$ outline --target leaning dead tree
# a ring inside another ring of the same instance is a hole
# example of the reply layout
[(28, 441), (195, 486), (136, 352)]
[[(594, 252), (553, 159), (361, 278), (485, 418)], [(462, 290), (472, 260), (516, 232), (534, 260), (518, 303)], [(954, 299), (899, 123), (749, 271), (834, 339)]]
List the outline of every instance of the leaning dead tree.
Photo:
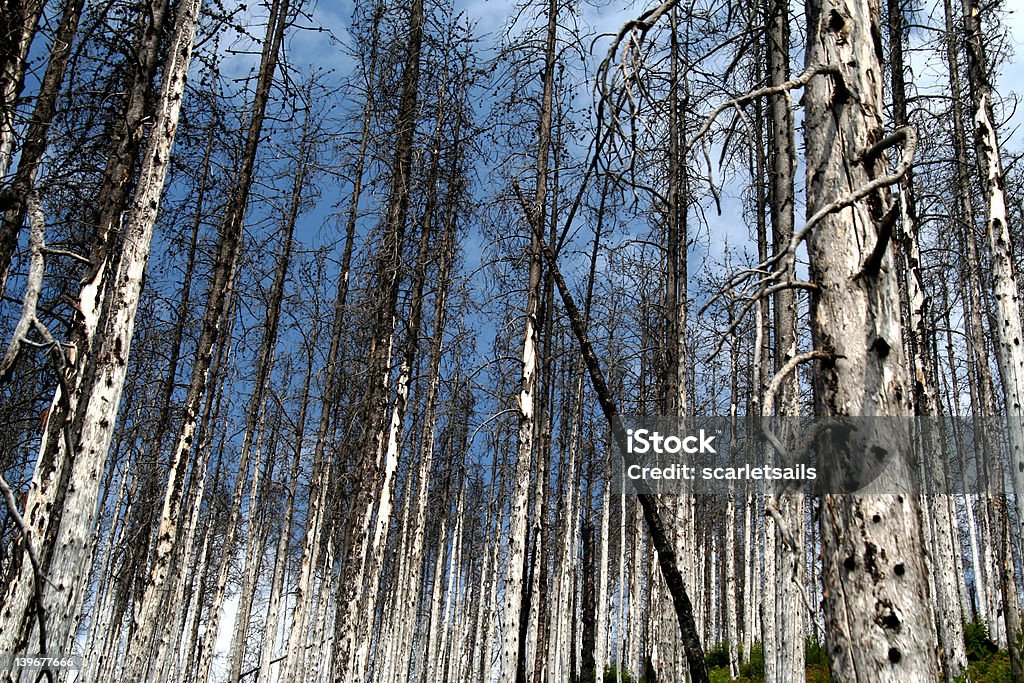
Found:
[[(688, 670), (693, 683), (707, 683), (709, 679), (704, 659), (704, 652), (694, 618), (693, 607), (683, 579), (669, 527), (662, 516), (656, 495), (650, 491), (645, 482), (636, 482), (637, 495), (658, 560), (659, 567), (671, 597), (682, 636)], [(612, 431), (619, 450), (624, 456), (627, 467), (635, 463), (634, 457), (627, 447), (623, 430), (618, 426), (620, 415), (619, 410), (606, 382), (599, 360), (590, 342), (583, 317), (558, 267), (555, 256), (542, 237), (537, 237), (539, 243), (560, 295), (603, 414)], [(520, 192), (518, 193), (525, 209), (528, 205)]]
[[(0, 227), (0, 298), (4, 294), (9, 271), (20, 233), (28, 208), (27, 197), (33, 190), (49, 137), (49, 130), (54, 120), (62, 84), (71, 53), (72, 43), (76, 35), (85, 0), (68, 0), (64, 6), (59, 25), (53, 40), (44, 75), (19, 153), (17, 168), (9, 186), (5, 191), (10, 205), (1, 209), (3, 218)], [(0, 102), (0, 169), (9, 160), (10, 150), (4, 151), (4, 146), (10, 144), (11, 123), (8, 119), (13, 112), (13, 103)], [(21, 8), (28, 13), (41, 11), (43, 2), (21, 3)], [(10, 86), (0, 77), (0, 91)], [(0, 71), (9, 67), (0, 63)]]
[(0, 177), (6, 176), (14, 155), (18, 101), (29, 65), (30, 48), (38, 31), (46, 0), (5, 0), (0, 6), (0, 78)]

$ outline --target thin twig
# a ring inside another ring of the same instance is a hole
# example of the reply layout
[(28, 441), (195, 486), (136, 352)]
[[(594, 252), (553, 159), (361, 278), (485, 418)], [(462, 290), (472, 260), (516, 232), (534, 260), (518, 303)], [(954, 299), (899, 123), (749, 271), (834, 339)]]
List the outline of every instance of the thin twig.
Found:
[(90, 259), (80, 254), (67, 250), (48, 247), (44, 249), (44, 253), (48, 255), (59, 256), (70, 258), (84, 264), (91, 264)]
[(686, 142), (682, 151), (683, 155), (687, 154), (697, 142), (707, 134), (720, 114), (730, 108), (738, 108), (742, 105), (755, 99), (772, 95), (803, 87), (815, 76), (821, 74), (827, 74), (842, 78), (841, 73), (836, 67), (823, 64), (819, 64), (803, 72), (795, 78), (778, 85), (765, 87), (750, 91), (740, 96), (725, 102), (716, 107), (706, 119), (702, 127)]
[[(667, 0), (659, 6), (645, 12), (639, 17), (626, 22), (620, 29), (609, 48), (608, 52), (599, 69), (599, 77), (602, 82), (606, 83), (608, 71), (621, 44), (628, 36), (638, 51), (646, 34), (660, 18), (677, 4), (679, 0)], [(602, 89), (607, 91), (607, 87)], [(638, 37), (635, 32), (639, 33)]]

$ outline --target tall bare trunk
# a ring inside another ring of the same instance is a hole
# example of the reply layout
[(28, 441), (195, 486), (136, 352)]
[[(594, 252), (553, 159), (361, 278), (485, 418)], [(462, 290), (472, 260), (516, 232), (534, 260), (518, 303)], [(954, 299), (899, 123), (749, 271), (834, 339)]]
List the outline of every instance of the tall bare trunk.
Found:
[[(372, 325), (373, 335), (370, 352), (368, 389), (363, 399), (363, 419), (366, 425), (356, 472), (352, 505), (355, 515), (345, 555), (339, 599), (346, 612), (335, 658), (337, 681), (361, 680), (366, 661), (361, 638), (363, 625), (359, 618), (363, 604), (368, 555), (381, 546), (385, 527), (373, 527), (374, 494), (379, 492), (378, 516), (390, 523), (390, 492), (397, 463), (397, 453), (385, 453), (390, 429), (387, 414), (395, 315), (397, 311), (402, 253), (410, 196), (413, 144), (416, 122), (425, 16), (423, 0), (415, 0), (411, 6), (399, 106), (397, 116), (390, 192), (382, 242), (377, 257), (377, 285), (379, 297)], [(385, 488), (376, 491), (379, 477)]]
[[(303, 121), (292, 185), (288, 212), (281, 238), (282, 242), (276, 262), (260, 347), (255, 363), (256, 373), (247, 411), (245, 428), (239, 459), (239, 469), (226, 532), (225, 551), (221, 557), (210, 615), (211, 624), (204, 637), (204, 651), (207, 646), (207, 639), (216, 638), (232, 555), (230, 551), (240, 520), (244, 487), (248, 476), (248, 462), (264, 407), (277, 339), (281, 308), (293, 245), (293, 237), (308, 176), (311, 150), (310, 115), (308, 111)], [(243, 585), (230, 646), (228, 680), (235, 681), (239, 678), (244, 653), (245, 637), (251, 610), (254, 585)], [(259, 536), (254, 529), (250, 528), (250, 545), (245, 558), (246, 576), (252, 571), (251, 564), (259, 561), (251, 541)], [(257, 504), (258, 476), (254, 474), (249, 504), (254, 508)], [(255, 473), (260, 468), (257, 462)]]
[[(962, 278), (964, 298), (967, 306), (967, 332), (971, 341), (968, 347), (969, 387), (976, 428), (982, 428), (981, 417), (996, 415), (995, 389), (991, 374), (983, 312), (990, 309), (982, 281), (981, 249), (977, 234), (971, 188), (972, 184), (967, 152), (969, 143), (961, 104), (964, 99), (961, 77), (959, 47), (960, 34), (957, 30), (952, 0), (944, 0), (946, 54), (952, 100), (953, 143), (960, 229), (955, 232), (961, 237), (960, 245), (966, 257)], [(1013, 604), (1012, 587), (1000, 583), (996, 568), (997, 542), (987, 542), (994, 537), (990, 520), (996, 503), (992, 495), (977, 496), (979, 526), (974, 524), (973, 504), (968, 505), (969, 531), (971, 535), (975, 593), (984, 619), (997, 642), (1001, 641), (1000, 600), (1005, 604)], [(978, 528), (984, 532), (979, 537)]]
[[(776, 506), (787, 526), (793, 545), (784, 544), (782, 531), (771, 517), (765, 517), (765, 533), (772, 538), (765, 551), (765, 590), (775, 592), (775, 601), (764, 604), (770, 616), (764, 632), (766, 680), (787, 683), (801, 682), (805, 679), (804, 650), (804, 497), (790, 492), (773, 498), (767, 504)], [(781, 91), (769, 97), (770, 172), (769, 201), (774, 249), (777, 253), (789, 246), (794, 230), (794, 193), (793, 182), (796, 171), (793, 116), (789, 92)], [(790, 79), (789, 4), (787, 0), (769, 0), (767, 7), (767, 56), (769, 85), (778, 86)], [(797, 308), (796, 289), (783, 289), (773, 295), (775, 338), (774, 368), (778, 373), (797, 353)], [(798, 374), (794, 372), (781, 383), (777, 414), (784, 418), (800, 415)], [(782, 276), (784, 281), (795, 280), (795, 270), (789, 260)], [(769, 638), (774, 641), (774, 647), (769, 647)]]
[[(983, 191), (993, 291), (995, 320), (992, 331), (1009, 426), (1009, 468), (1010, 480), (1019, 510), (1024, 496), (1024, 348), (1020, 341), (1024, 336), (1021, 320), (1019, 288), (1014, 270), (1012, 246), (1004, 188), (1004, 178), (998, 133), (993, 115), (992, 86), (981, 21), (981, 4), (976, 0), (962, 0), (967, 58), (967, 70), (974, 125), (975, 160)], [(997, 570), (1002, 576), (1001, 582), (1004, 587), (1004, 610), (1012, 667), (1015, 677), (1024, 676), (1024, 664), (1014, 640), (1021, 630), (1020, 606), (1015, 599), (1011, 605), (1005, 586), (1014, 584), (1011, 565), (1009, 578), (1005, 567)], [(1024, 528), (1024, 519), (1018, 513), (1018, 538)]]
[[(277, 0), (272, 7), (241, 163), (230, 194), (223, 222), (199, 340), (180, 427), (174, 445), (157, 536), (157, 547), (145, 590), (135, 614), (135, 629), (128, 645), (129, 658), (125, 665), (128, 676), (132, 677), (142, 670), (149, 655), (154, 625), (157, 621), (165, 582), (168, 576), (179, 531), (186, 472), (196, 434), (200, 407), (207, 390), (214, 349), (221, 334), (227, 312), (225, 304), (233, 285), (241, 248), (242, 230), (266, 108), (286, 22), (288, 0)], [(198, 676), (202, 682), (209, 677), (209, 665), (205, 646)], [(223, 551), (230, 554), (231, 538)]]
[[(9, 270), (27, 208), (25, 198), (32, 191), (47, 143), (49, 130), (54, 118), (58, 96), (71, 52), (71, 44), (76, 34), (85, 0), (66, 0), (60, 23), (54, 36), (46, 69), (26, 132), (20, 153), (17, 170), (10, 186), (14, 205), (4, 211), (0, 231), (0, 298), (4, 294)], [(3, 168), (5, 161), (2, 145), (7, 142), (4, 133), (6, 123), (0, 119), (0, 177), (6, 174)], [(6, 112), (6, 105), (0, 101), (0, 110)], [(37, 0), (36, 4), (41, 10), (43, 2)]]
[(538, 333), (542, 258), (539, 242), (546, 220), (547, 186), (551, 139), (558, 10), (558, 3), (548, 2), (543, 91), (541, 96), (536, 167), (536, 188), (528, 219), (532, 233), (531, 238), (522, 365), (522, 378), (517, 403), (519, 412), (518, 447), (508, 525), (508, 556), (500, 665), (502, 683), (514, 683), (523, 654), (520, 650), (522, 611), (531, 472), (535, 453), (535, 404), (538, 387)]
[(18, 98), (23, 86), (28, 64), (30, 48), (37, 31), (46, 0), (5, 0), (0, 6), (0, 177), (7, 175), (13, 156)]
[[(422, 572), (431, 476), (435, 444), (435, 433), (445, 326), (447, 319), (448, 291), (451, 280), (452, 255), (455, 245), (457, 207), (461, 193), (454, 191), (447, 201), (448, 205), (443, 234), (438, 246), (439, 259), (437, 278), (437, 293), (434, 304), (433, 329), (430, 346), (427, 374), (427, 389), (422, 424), (422, 432), (418, 438), (417, 457), (418, 461), (417, 474), (418, 487), (416, 492), (411, 545), (409, 553), (409, 576), (407, 580), (408, 593), (403, 602), (407, 611), (398, 652), (400, 660), (396, 669), (396, 676), (406, 675), (412, 655), (417, 606)], [(453, 142), (453, 154), (447, 174), (448, 188), (459, 188), (460, 134), (457, 127)], [(440, 141), (439, 137), (435, 140), (435, 159), (440, 151), (436, 146)], [(424, 224), (429, 219), (424, 215)]]
[[(152, 0), (147, 13), (140, 13), (140, 29), (133, 44), (137, 60), (122, 107), (122, 115), (116, 122), (111, 148), (97, 200), (97, 224), (93, 235), (89, 269), (82, 286), (70, 338), (60, 356), (57, 373), (62, 380), (50, 409), (43, 441), (23, 515), (33, 529), (34, 543), (40, 546), (40, 569), (46, 572), (66, 501), (75, 448), (70, 435), (80, 431), (86, 412), (85, 405), (95, 381), (100, 353), (99, 325), (108, 323), (104, 307), (104, 296), (111, 284), (110, 234), (112, 225), (121, 218), (128, 200), (127, 176), (134, 170), (142, 140), (142, 123), (151, 89), (166, 6), (165, 0)], [(30, 604), (35, 592), (32, 586), (32, 569), (22, 546), (17, 550), (20, 566), (6, 588), (0, 620), (0, 644), (4, 651), (13, 652), (27, 643), (34, 610)], [(100, 475), (96, 474), (95, 483), (98, 488)], [(54, 342), (53, 351), (61, 351)]]
[[(318, 563), (328, 491), (331, 487), (334, 456), (334, 449), (330, 444), (338, 387), (340, 351), (347, 309), (352, 259), (354, 253), (355, 237), (375, 100), (374, 93), (378, 60), (379, 24), (383, 15), (383, 5), (374, 5), (368, 59), (367, 89), (362, 113), (360, 141), (356, 157), (348, 209), (342, 259), (332, 317), (332, 331), (324, 371), (324, 386), (319, 398), (320, 412), (313, 453), (313, 476), (310, 487), (313, 496), (306, 510), (305, 532), (295, 608), (289, 633), (284, 670), (287, 673), (296, 669), (304, 644), (314, 569)], [(342, 641), (337, 637), (334, 642), (335, 652)], [(336, 667), (338, 660), (336, 656), (331, 659)]]
[[(914, 394), (916, 414), (934, 418), (940, 415), (940, 406), (937, 396), (938, 384), (933, 357), (935, 348), (934, 321), (930, 320), (930, 298), (926, 292), (921, 261), (915, 187), (912, 170), (907, 170), (900, 183), (900, 241), (903, 247), (905, 289), (909, 303), (910, 333), (908, 347), (914, 375)], [(933, 493), (925, 505), (931, 525), (929, 536), (935, 560), (934, 575), (936, 583), (936, 623), (942, 649), (943, 671), (948, 682), (954, 680), (967, 665), (964, 647), (963, 620), (957, 588), (955, 563), (959, 563), (959, 540), (955, 525), (951, 526), (951, 497), (945, 494), (949, 490), (945, 460), (929, 467), (929, 483)], [(888, 0), (887, 7), (889, 29), (893, 112), (893, 123), (898, 129), (909, 124), (907, 108), (903, 50), (905, 18), (900, 0)], [(941, 452), (941, 443), (924, 445), (928, 452)], [(931, 429), (929, 434), (938, 439), (939, 430)]]
[[(818, 365), (815, 385), (817, 414), (821, 417), (854, 415), (883, 418), (858, 446), (886, 454), (894, 481), (909, 481), (909, 434), (885, 416), (912, 416), (912, 387), (904, 358), (896, 275), (889, 244), (895, 213), (886, 181), (886, 137), (882, 123), (882, 68), (880, 10), (877, 0), (841, 4), (817, 0), (808, 4), (808, 66), (831, 66), (837, 72), (811, 78), (804, 96), (807, 169), (807, 211), (813, 226), (807, 242), (812, 277), (819, 287), (812, 301), (812, 332), (816, 348), (831, 357)], [(936, 680), (938, 673), (935, 624), (932, 618), (918, 499), (912, 496), (891, 494), (869, 496), (853, 495), (823, 497), (821, 515), (826, 630), (832, 676), (845, 681), (883, 681)], [(904, 158), (913, 152), (913, 134), (904, 130)], [(848, 458), (862, 457), (849, 451)]]

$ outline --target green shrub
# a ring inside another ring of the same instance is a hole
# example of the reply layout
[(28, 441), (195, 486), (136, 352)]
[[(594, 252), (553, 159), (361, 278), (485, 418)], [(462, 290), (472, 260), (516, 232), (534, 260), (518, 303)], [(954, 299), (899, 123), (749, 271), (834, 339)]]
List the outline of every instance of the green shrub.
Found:
[(765, 670), (764, 663), (764, 656), (762, 644), (758, 641), (752, 645), (750, 655), (747, 661), (740, 665), (740, 676), (748, 678), (763, 679)]
[[(617, 667), (610, 665), (605, 667), (603, 674), (603, 683), (619, 683), (618, 672)], [(627, 669), (623, 669), (622, 674), (622, 683), (634, 683)]]
[(963, 682), (970, 681), (970, 683), (1013, 683), (1009, 655), (1006, 650), (999, 650), (970, 664), (967, 669), (957, 680)]
[[(991, 637), (985, 624), (977, 620), (964, 623), (964, 642), (969, 664), (967, 669), (958, 677), (957, 681), (975, 683), (1011, 683), (1012, 679), (1009, 655), (1007, 649), (1000, 650)], [(1024, 633), (1015, 640), (1019, 647), (1024, 644)]]
[[(761, 643), (756, 641), (752, 647), (748, 661), (740, 664), (738, 678), (730, 679), (727, 643), (720, 643), (705, 650), (705, 659), (710, 683), (764, 683), (765, 677), (764, 655)], [(808, 638), (805, 643), (806, 675), (806, 683), (832, 683), (828, 666), (825, 645), (814, 638)], [(604, 672), (603, 683), (619, 683), (616, 677), (617, 671), (614, 666), (608, 666)], [(995, 683), (1009, 682), (1009, 678), (978, 678), (974, 676), (971, 683), (989, 680)], [(644, 683), (644, 679), (634, 680), (624, 670), (623, 680), (630, 683)], [(740, 659), (744, 658), (741, 650)]]
[(998, 647), (991, 638), (986, 625), (977, 619), (973, 621), (964, 623), (964, 640), (967, 657), (969, 662), (980, 661), (998, 652)]
[(713, 646), (705, 651), (705, 665), (709, 670), (729, 666), (729, 646), (727, 642), (723, 642)]
[(709, 679), (710, 683), (732, 683), (728, 666), (725, 667), (721, 667), (710, 669), (708, 671)]
[(812, 636), (805, 639), (805, 661), (808, 668), (812, 666), (827, 667), (828, 663), (827, 654), (824, 643)]

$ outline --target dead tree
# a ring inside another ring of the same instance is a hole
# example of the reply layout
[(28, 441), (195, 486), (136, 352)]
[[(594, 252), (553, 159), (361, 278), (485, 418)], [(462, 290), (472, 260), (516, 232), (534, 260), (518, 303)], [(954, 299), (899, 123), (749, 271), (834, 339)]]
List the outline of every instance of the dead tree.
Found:
[[(184, 406), (184, 415), (175, 440), (158, 528), (155, 552), (146, 585), (133, 616), (134, 626), (128, 647), (129, 657), (125, 667), (127, 677), (140, 677), (150, 656), (154, 627), (159, 618), (164, 586), (171, 569), (171, 562), (178, 536), (185, 490), (185, 476), (196, 435), (202, 403), (207, 391), (213, 355), (227, 318), (226, 302), (233, 287), (241, 246), (242, 230), (266, 108), (288, 18), (289, 0), (276, 0), (273, 5), (263, 46), (258, 77), (240, 165), (231, 190), (220, 230), (217, 254), (209, 287), (201, 331)], [(213, 642), (202, 648), (199, 678), (206, 681)], [(204, 643), (212, 638), (208, 629)], [(228, 548), (234, 539), (228, 539)]]
[[(95, 510), (124, 382), (137, 307), (179, 116), (199, 11), (199, 0), (189, 0), (178, 9), (152, 125), (129, 210), (121, 228), (125, 232), (116, 262), (104, 259), (93, 263), (98, 272), (87, 283), (104, 283), (103, 292), (84, 286), (79, 307), (83, 331), (81, 352), (91, 357), (72, 360), (65, 367), (66, 354), (59, 354), (62, 381), (52, 405), (62, 408), (62, 420), (52, 420), (54, 437), (44, 439), (39, 465), (26, 507), (33, 533), (26, 543), (44, 541), (61, 550), (53, 553), (46, 568), (47, 586), (36, 586), (28, 569), (8, 585), (0, 622), (0, 642), (5, 652), (20, 652), (28, 643), (31, 630), (31, 593), (42, 590), (48, 619), (50, 644), (58, 652), (66, 651), (80, 619), (91, 556)], [(52, 487), (66, 487), (69, 480), (77, 483), (61, 496), (55, 496)], [(57, 343), (37, 320), (36, 326), (56, 350)], [(107, 235), (100, 235), (97, 256), (104, 255)], [(97, 305), (102, 294), (109, 305)]]
[[(904, 356), (896, 272), (889, 244), (898, 212), (888, 189), (907, 171), (916, 139), (910, 128), (888, 136), (883, 126), (882, 71), (880, 2), (874, 0), (842, 4), (817, 0), (808, 4), (808, 65), (834, 70), (809, 79), (804, 96), (808, 219), (805, 229), (812, 280), (817, 286), (812, 298), (812, 333), (816, 351), (829, 357), (818, 362), (815, 375), (816, 413), (823, 418), (846, 416), (892, 417), (913, 415), (913, 391)], [(935, 680), (938, 675), (935, 626), (932, 615), (918, 499), (910, 494), (828, 495), (822, 499), (821, 519), (824, 568), (826, 638), (832, 676), (845, 681)], [(875, 429), (865, 435), (864, 444), (845, 444), (850, 458), (862, 457), (854, 448), (889, 456), (895, 481), (909, 482), (908, 434)], [(887, 150), (902, 142), (904, 155), (895, 174), (888, 175)]]

